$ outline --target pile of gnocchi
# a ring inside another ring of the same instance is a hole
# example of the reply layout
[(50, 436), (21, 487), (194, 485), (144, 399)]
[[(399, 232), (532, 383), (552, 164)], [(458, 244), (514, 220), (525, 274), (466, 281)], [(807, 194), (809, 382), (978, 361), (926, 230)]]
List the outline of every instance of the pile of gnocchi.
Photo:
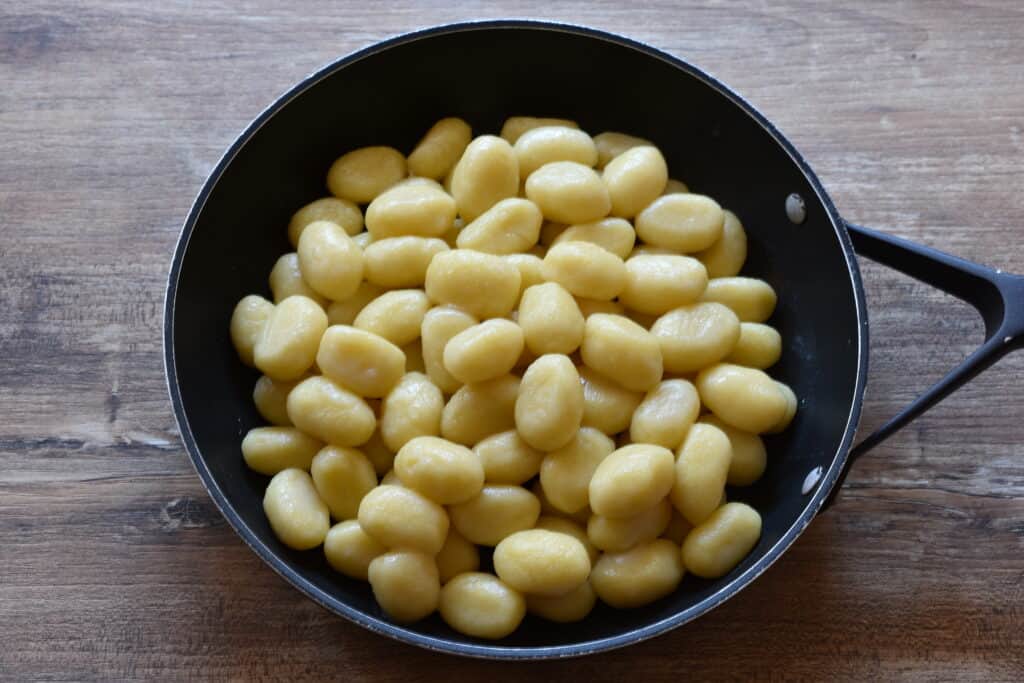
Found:
[(512, 117), (497, 135), (474, 136), (466, 121), (449, 117), (434, 124), (408, 156), (385, 146), (359, 148), (337, 159), (326, 174), (330, 195), (298, 209), (287, 228), (294, 252), (281, 256), (268, 276), (273, 302), (253, 294), (239, 301), (229, 326), (240, 359), (262, 373), (253, 390), (254, 405), (270, 425), (248, 431), (240, 448), (249, 468), (270, 478), (262, 506), (279, 541), (299, 551), (322, 547), (330, 567), (347, 576), (368, 581), (382, 610), (396, 622), (414, 622), (436, 611), (453, 629), (470, 636), (497, 640), (516, 630), (527, 612), (559, 623), (584, 619), (599, 599), (616, 609), (640, 607), (673, 592), (687, 573), (714, 579), (730, 572), (760, 540), (761, 518), (753, 507), (726, 499), (725, 486), (750, 486), (766, 469), (766, 451), (760, 435), (785, 430), (798, 406), (793, 391), (764, 372), (781, 357), (781, 337), (766, 321), (777, 303), (774, 289), (762, 280), (738, 276), (747, 254), (747, 237), (737, 216), (671, 178), (662, 152), (647, 140), (611, 131), (591, 137), (570, 120)]

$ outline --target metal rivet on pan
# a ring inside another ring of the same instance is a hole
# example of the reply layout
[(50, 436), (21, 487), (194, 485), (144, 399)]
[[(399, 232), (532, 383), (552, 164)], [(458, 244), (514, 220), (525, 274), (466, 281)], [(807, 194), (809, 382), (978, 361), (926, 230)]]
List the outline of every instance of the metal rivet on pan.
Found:
[(792, 223), (798, 225), (803, 223), (806, 218), (806, 206), (803, 198), (798, 193), (792, 193), (785, 199), (785, 208), (787, 216)]
[(808, 473), (802, 485), (802, 494), (805, 495), (811, 492), (821, 479), (823, 472), (823, 466), (817, 466)]

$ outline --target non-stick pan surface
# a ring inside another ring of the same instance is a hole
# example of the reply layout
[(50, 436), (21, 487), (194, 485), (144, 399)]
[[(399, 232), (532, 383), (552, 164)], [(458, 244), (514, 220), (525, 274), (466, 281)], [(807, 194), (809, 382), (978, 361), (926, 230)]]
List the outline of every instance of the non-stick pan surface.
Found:
[[(847, 230), (816, 178), (792, 146), (762, 115), (716, 80), (685, 62), (643, 45), (589, 29), (528, 22), (492, 22), (435, 28), (390, 40), (344, 58), (309, 77), (278, 100), (243, 133), (217, 165), (193, 206), (174, 256), (166, 304), (165, 355), (172, 400), (185, 445), (213, 499), (244, 540), (279, 574), (321, 605), (368, 628), (414, 644), (468, 655), (525, 658), (577, 655), (630, 644), (691, 620), (727, 599), (759, 575), (792, 543), (824, 502), (844, 466), (859, 415), (866, 373), (867, 329), (863, 289)], [(759, 544), (735, 570), (716, 582), (687, 577), (676, 593), (647, 607), (626, 612), (599, 606), (584, 622), (565, 627), (529, 617), (515, 634), (495, 644), (452, 632), (437, 616), (409, 626), (394, 625), (380, 612), (366, 583), (349, 580), (328, 568), (321, 551), (295, 552), (278, 543), (260, 507), (267, 479), (246, 469), (238, 447), (244, 433), (261, 422), (250, 395), (258, 374), (239, 363), (228, 338), (228, 321), (235, 303), (247, 293), (268, 294), (267, 275), (278, 256), (290, 250), (284, 230), (294, 209), (325, 194), (324, 172), (337, 155), (362, 145), (390, 144), (408, 152), (433, 121), (445, 116), (463, 116), (477, 133), (497, 131), (505, 117), (517, 114), (574, 118), (587, 131), (621, 130), (656, 141), (666, 156), (672, 176), (713, 197), (740, 217), (749, 234), (750, 252), (744, 274), (766, 279), (780, 295), (772, 320), (786, 342), (781, 360), (770, 373), (792, 386), (801, 402), (795, 421), (784, 435), (769, 438), (769, 468), (756, 486), (728, 491), (730, 499), (747, 501), (761, 512), (765, 523)], [(786, 216), (786, 197), (795, 193), (804, 199), (807, 218), (797, 225)], [(807, 494), (801, 490), (808, 473), (820, 466), (824, 475)]]

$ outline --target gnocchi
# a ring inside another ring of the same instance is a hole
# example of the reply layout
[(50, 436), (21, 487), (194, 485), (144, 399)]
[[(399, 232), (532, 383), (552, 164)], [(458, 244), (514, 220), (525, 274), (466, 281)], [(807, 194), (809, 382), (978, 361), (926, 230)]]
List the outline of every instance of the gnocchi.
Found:
[(548, 163), (559, 161), (571, 161), (592, 167), (598, 162), (598, 152), (595, 144), (588, 134), (576, 128), (561, 126), (540, 126), (524, 132), (512, 145), (519, 163), (520, 177), (526, 178), (534, 171)]
[(439, 606), (441, 588), (438, 570), (433, 558), (426, 553), (407, 550), (397, 550), (380, 555), (370, 562), (367, 572), (374, 596), (381, 608), (395, 620), (401, 622), (414, 622), (435, 611)]
[(505, 582), (491, 574), (476, 572), (466, 572), (455, 577), (445, 584), (440, 593), (439, 611), (445, 622), (460, 632), (480, 638), (499, 639), (508, 635), (517, 628), (525, 615), (526, 607), (524, 597)]
[(443, 240), (434, 237), (401, 236), (382, 239), (370, 243), (363, 250), (363, 257), (365, 284), (385, 289), (397, 289), (422, 287), (425, 281), (426, 271), (434, 256), (450, 248)]
[(565, 224), (584, 223), (597, 220), (607, 215), (612, 207), (609, 191), (599, 175), (589, 166), (572, 161), (556, 161), (544, 165), (532, 172), (526, 180), (525, 196), (537, 205), (547, 220)]
[(514, 417), (517, 431), (528, 444), (540, 450), (550, 451), (560, 448), (573, 438), (580, 426), (583, 410), (583, 392), (576, 367), (567, 356), (559, 354), (547, 354), (532, 362), (523, 376), (516, 399)]
[(515, 323), (501, 318), (488, 320), (466, 329), (452, 337), (445, 346), (442, 358), (446, 370), (458, 381), (467, 384), (484, 381), (509, 373), (514, 367), (524, 348), (524, 331)]
[(361, 232), (364, 224), (363, 215), (356, 204), (348, 200), (332, 197), (324, 197), (307, 204), (294, 213), (288, 225), (288, 238), (293, 247), (298, 247), (299, 239), (306, 226), (317, 221), (329, 221), (343, 228), (349, 236), (355, 236)]
[(337, 520), (347, 520), (356, 518), (361, 499), (377, 485), (377, 478), (372, 464), (361, 452), (355, 449), (332, 446), (326, 446), (312, 460), (310, 471), (316, 490), (328, 508), (333, 518)]
[(408, 169), (412, 175), (440, 180), (456, 165), (472, 138), (472, 130), (468, 123), (459, 118), (449, 117), (439, 121), (430, 128), (407, 158)]
[(267, 376), (280, 381), (294, 380), (306, 373), (315, 362), (320, 340), (327, 328), (327, 315), (314, 300), (296, 294), (287, 298), (276, 305), (270, 313), (253, 348), (253, 364)]
[(308, 225), (303, 231), (299, 241), (297, 250), (302, 277), (314, 291), (326, 298), (334, 300), (343, 300), (356, 292), (363, 278), (363, 259), (361, 249), (341, 227), (329, 221), (317, 221)]
[(532, 528), (540, 515), (540, 501), (531, 493), (520, 486), (489, 484), (483, 487), (479, 494), (467, 501), (449, 507), (452, 524), (464, 537), (476, 544), (488, 546), (495, 546), (508, 536), (516, 532)]
[(397, 452), (412, 439), (423, 436), (436, 436), (440, 434), (441, 419), (444, 406), (444, 399), (441, 390), (432, 383), (428, 377), (419, 372), (410, 372), (403, 376), (382, 401), (379, 423), (380, 433), (384, 444), (389, 451)]
[(329, 190), (334, 196), (359, 204), (367, 204), (388, 188), (402, 180), (407, 174), (406, 158), (396, 149), (384, 146), (370, 146), (352, 151), (338, 158), (328, 170), (326, 183)]
[(602, 178), (610, 199), (610, 210), (612, 215), (631, 219), (662, 195), (668, 181), (667, 163), (661, 153), (655, 146), (642, 145), (628, 149), (612, 159), (604, 166)]
[(328, 564), (338, 572), (355, 579), (368, 580), (369, 565), (375, 558), (387, 552), (387, 548), (364, 532), (356, 519), (350, 519), (337, 524), (329, 530), (324, 541), (324, 551)]
[(584, 620), (599, 600), (622, 610), (646, 605), (674, 591), (687, 572), (710, 580), (726, 575), (744, 560), (760, 540), (761, 518), (736, 489), (761, 479), (770, 463), (762, 436), (786, 429), (796, 417), (800, 402), (791, 387), (768, 374), (786, 352), (781, 331), (767, 324), (779, 302), (772, 284), (744, 274), (749, 234), (735, 214), (671, 176), (665, 157), (653, 141), (611, 131), (592, 137), (571, 120), (514, 116), (506, 120), (500, 135), (474, 135), (469, 122), (450, 116), (434, 123), (409, 153), (381, 145), (343, 153), (327, 170), (328, 197), (313, 200), (292, 213), (285, 232), (294, 250), (279, 257), (269, 275), (269, 296), (246, 295), (232, 311), (228, 334), (241, 362), (256, 369), (253, 403), (268, 426), (247, 425), (240, 454), (248, 468), (268, 478), (262, 505), (272, 532), (289, 549), (322, 547), (328, 566), (347, 577), (368, 582), (381, 609), (394, 621), (408, 623), (438, 612), (448, 627), (474, 638), (501, 639), (519, 629), (526, 612), (559, 624)]
[(445, 505), (463, 502), (478, 495), (484, 485), (484, 472), (479, 460), (469, 448), (437, 437), (421, 436), (408, 441), (397, 453), (394, 462), (394, 469), (402, 484), (416, 490), (435, 502)]
[(543, 529), (531, 529), (513, 533), (502, 540), (495, 548), (493, 558), (495, 570), (499, 578), (512, 587), (524, 593), (551, 596), (563, 595), (576, 588), (587, 580), (591, 567), (589, 556), (583, 544), (573, 536)]

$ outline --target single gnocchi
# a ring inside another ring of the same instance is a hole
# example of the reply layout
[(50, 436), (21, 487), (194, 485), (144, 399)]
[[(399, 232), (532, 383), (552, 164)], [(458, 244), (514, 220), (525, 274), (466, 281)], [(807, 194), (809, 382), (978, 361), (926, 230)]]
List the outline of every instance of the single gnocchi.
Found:
[(524, 597), (505, 582), (491, 574), (476, 572), (466, 572), (455, 577), (445, 584), (441, 591), (439, 609), (442, 617), (449, 626), (464, 634), (485, 639), (499, 639), (512, 633), (519, 625), (525, 615), (526, 607)]
[(269, 275), (268, 281), (274, 303), (279, 303), (289, 297), (299, 295), (304, 296), (314, 301), (323, 308), (327, 305), (328, 300), (309, 285), (303, 276), (300, 263), (299, 255), (293, 252), (281, 256), (276, 262)]
[(541, 126), (527, 131), (516, 140), (513, 147), (519, 163), (520, 176), (524, 178), (546, 164), (559, 161), (567, 161), (576, 162), (592, 168), (598, 161), (598, 149), (588, 134), (578, 129), (564, 126)]
[(540, 502), (533, 494), (520, 486), (491, 484), (486, 484), (477, 495), (469, 500), (449, 507), (452, 523), (459, 533), (474, 543), (487, 546), (495, 546), (508, 536), (516, 532), (532, 528), (540, 515)]
[(560, 448), (570, 441), (579, 429), (583, 412), (583, 391), (576, 368), (567, 356), (559, 354), (545, 354), (532, 363), (523, 375), (515, 405), (515, 423), (517, 431), (528, 444), (540, 450), (550, 451)]
[(524, 342), (531, 352), (538, 355), (549, 354), (570, 354), (578, 348), (583, 340), (585, 320), (574, 298), (564, 287), (556, 282), (546, 282), (529, 287), (523, 293), (519, 304), (518, 323), (522, 331)]
[(527, 611), (550, 621), (558, 623), (571, 623), (583, 620), (593, 609), (596, 603), (597, 597), (590, 582), (588, 580), (567, 594), (556, 596), (526, 595), (526, 602)]
[(322, 442), (292, 427), (257, 427), (249, 431), (242, 441), (241, 448), (246, 465), (251, 469), (265, 475), (272, 476), (285, 469), (294, 468), (308, 470), (315, 456), (323, 446)]
[(608, 435), (618, 434), (629, 427), (637, 409), (644, 397), (642, 393), (630, 391), (591, 368), (583, 366), (579, 371), (584, 393), (584, 408), (582, 425), (596, 428)]
[(595, 429), (586, 427), (581, 429), (566, 446), (549, 453), (542, 462), (540, 472), (540, 482), (545, 496), (554, 508), (564, 513), (572, 514), (588, 507), (591, 481), (598, 467), (615, 449), (615, 444), (609, 437)]
[(385, 612), (398, 622), (413, 622), (425, 617), (437, 609), (440, 599), (441, 587), (437, 568), (433, 558), (429, 554), (408, 550), (394, 550), (378, 556), (371, 561), (367, 570), (368, 578), (375, 598)]
[(732, 350), (725, 360), (732, 363), (760, 369), (766, 369), (774, 365), (780, 359), (782, 351), (782, 342), (781, 335), (773, 328), (762, 323), (742, 322), (740, 326), (740, 335)]
[(531, 446), (514, 430), (509, 430), (485, 438), (473, 447), (483, 469), (485, 479), (488, 483), (511, 484), (521, 484), (537, 476), (546, 453)]
[(744, 277), (724, 277), (711, 279), (701, 298), (705, 301), (717, 302), (731, 308), (741, 321), (759, 323), (766, 321), (773, 314), (777, 301), (777, 296), (773, 288), (766, 282), (760, 279)]
[(543, 529), (532, 529), (514, 533), (506, 537), (495, 547), (493, 559), (496, 573), (505, 583), (524, 593), (552, 596), (564, 595), (586, 581), (591, 569), (589, 556), (583, 544), (573, 536)]
[(444, 508), (421, 494), (404, 486), (380, 485), (373, 489), (363, 497), (358, 507), (357, 516), (360, 525), (365, 532), (382, 544), (390, 548), (412, 549), (432, 557), (440, 551), (446, 539), (449, 527), (449, 518)]
[(474, 452), (464, 446), (434, 436), (421, 436), (408, 441), (397, 453), (394, 462), (394, 469), (402, 484), (416, 490), (435, 502), (445, 505), (463, 502), (479, 495), (484, 483), (484, 470)]
[(253, 360), (256, 367), (272, 379), (284, 381), (297, 379), (307, 372), (315, 361), (320, 340), (327, 328), (327, 315), (317, 303), (305, 296), (297, 295), (288, 297), (274, 307), (262, 328), (261, 333), (253, 348)]
[(625, 551), (616, 553), (605, 553), (594, 566), (591, 576), (591, 583), (598, 597), (610, 606), (618, 608), (635, 608), (651, 603), (676, 589), (683, 577), (685, 570), (678, 545), (667, 539), (658, 539), (637, 545)]
[(402, 236), (382, 239), (372, 242), (363, 249), (363, 260), (366, 283), (382, 289), (403, 289), (424, 286), (426, 271), (434, 256), (441, 252), (449, 250), (448, 245), (441, 239), (435, 237)]
[(444, 398), (440, 389), (425, 375), (419, 372), (406, 373), (383, 399), (379, 421), (380, 434), (386, 448), (396, 453), (411, 440), (418, 437), (439, 435), (444, 404)]
[(348, 200), (332, 197), (325, 197), (313, 201), (301, 208), (293, 214), (288, 226), (288, 234), (289, 240), (293, 247), (297, 247), (302, 233), (309, 224), (318, 221), (328, 221), (341, 227), (350, 236), (355, 236), (361, 232), (364, 224), (363, 215), (356, 204)]
[(496, 378), (477, 383), (462, 386), (452, 396), (442, 411), (441, 434), (445, 438), (467, 446), (473, 446), (489, 436), (515, 428), (515, 408), (520, 391), (520, 379), (514, 375), (508, 374)]
[(420, 336), (423, 320), (430, 306), (428, 298), (423, 291), (416, 289), (406, 289), (386, 292), (368, 303), (358, 314), (352, 324), (356, 328), (373, 333), (399, 347), (409, 344)]
[(317, 492), (328, 508), (333, 518), (337, 520), (353, 519), (357, 516), (359, 505), (363, 497), (377, 485), (377, 478), (372, 463), (357, 449), (334, 446), (326, 446), (313, 458), (310, 469), (312, 478)]
[(369, 565), (375, 558), (387, 552), (387, 548), (364, 532), (356, 519), (350, 519), (334, 525), (328, 532), (324, 541), (325, 556), (329, 565), (338, 572), (355, 579), (367, 581)]
[(516, 323), (503, 319), (490, 319), (466, 329), (452, 337), (445, 346), (443, 353), (444, 368), (458, 381), (467, 384), (484, 381), (509, 373), (514, 367), (524, 348), (524, 332)]
[(623, 316), (610, 314), (594, 314), (587, 318), (581, 350), (583, 363), (610, 378), (626, 389), (636, 392), (647, 391), (661, 380), (663, 372), (662, 351), (657, 339), (641, 326)]
[(454, 528), (450, 527), (444, 544), (435, 557), (441, 583), (444, 584), (460, 574), (476, 571), (480, 565), (480, 555), (477, 546), (465, 538)]
[(621, 258), (597, 245), (589, 242), (569, 241), (553, 245), (545, 255), (542, 272), (548, 280), (559, 283), (572, 294), (600, 300), (610, 300), (621, 294), (626, 284), (627, 270)]
[(705, 265), (709, 278), (731, 277), (738, 274), (747, 258), (747, 236), (742, 224), (737, 216), (729, 210), (723, 210), (723, 223), (721, 237), (709, 247), (693, 255)]
[(661, 315), (681, 306), (697, 301), (707, 287), (708, 280), (706, 268), (697, 260), (686, 256), (674, 255), (639, 255), (629, 258), (625, 263), (626, 275), (624, 287), (619, 296), (620, 302), (632, 310), (651, 315)]
[(594, 473), (589, 485), (589, 499), (591, 508), (596, 514), (611, 518), (624, 518), (636, 515), (650, 508), (667, 495), (672, 488), (675, 459), (671, 451), (663, 447), (651, 444), (634, 443), (616, 450), (601, 461)]
[(452, 172), (450, 192), (456, 203), (459, 215), (466, 221), (472, 221), (500, 201), (517, 195), (519, 186), (519, 164), (511, 145), (500, 137), (485, 135), (476, 138), (468, 145)]
[(308, 550), (322, 544), (329, 530), (330, 524), (328, 508), (320, 498), (311, 477), (306, 471), (296, 468), (287, 468), (274, 475), (266, 489), (263, 502), (264, 511), (275, 534), (286, 545), (297, 550)]
[(661, 195), (668, 181), (667, 164), (660, 151), (655, 146), (641, 145), (628, 149), (612, 159), (604, 166), (602, 178), (608, 192), (611, 204), (611, 214), (618, 217), (631, 218), (637, 215)]
[(757, 542), (761, 533), (761, 518), (757, 511), (745, 504), (734, 502), (721, 506), (707, 519), (691, 531), (684, 542), (682, 550), (682, 558), (687, 570), (697, 576), (710, 579), (721, 577), (730, 571), (747, 555)]
[(713, 302), (705, 302), (681, 306), (662, 315), (651, 326), (650, 333), (657, 341), (665, 369), (670, 372), (682, 374), (691, 373), (714, 364), (728, 356), (733, 351), (740, 337), (740, 321), (729, 307)]
[(425, 369), (432, 382), (446, 394), (452, 394), (463, 384), (450, 374), (444, 365), (443, 356), (444, 350), (448, 342), (459, 333), (477, 324), (478, 320), (474, 317), (455, 307), (434, 307), (425, 314), (421, 324), (421, 348)]
[(704, 369), (697, 377), (696, 385), (704, 403), (714, 414), (726, 423), (745, 431), (756, 434), (772, 431), (790, 420), (796, 408), (790, 401), (791, 390), (773, 379), (761, 370), (725, 363), (720, 363)]
[(603, 248), (622, 259), (626, 259), (632, 251), (635, 245), (636, 235), (632, 225), (624, 219), (611, 217), (588, 223), (578, 224), (570, 226), (563, 231), (553, 240), (552, 245), (570, 241), (580, 241), (592, 243)]
[(263, 333), (264, 329), (274, 310), (274, 304), (257, 295), (250, 295), (243, 298), (236, 306), (233, 312), (230, 323), (230, 335), (236, 351), (244, 364), (251, 366), (255, 366), (254, 355), (255, 347)]
[(672, 503), (687, 521), (693, 525), (698, 525), (707, 519), (718, 507), (724, 492), (732, 457), (732, 447), (729, 439), (723, 431), (712, 425), (704, 423), (695, 425), (691, 428), (679, 450), (675, 466), (675, 477), (671, 492)]
[(376, 416), (368, 404), (359, 396), (326, 377), (314, 376), (301, 381), (289, 394), (287, 401), (287, 413), (295, 427), (325, 442), (340, 446), (358, 446), (369, 440), (376, 427)]
[(529, 200), (513, 197), (499, 201), (463, 228), (455, 239), (459, 249), (469, 249), (492, 254), (511, 254), (526, 251), (536, 244), (539, 238), (543, 217), (538, 206)]
[(253, 401), (260, 415), (269, 423), (280, 426), (291, 426), (291, 421), (287, 415), (286, 403), (288, 394), (297, 385), (297, 380), (289, 381), (276, 381), (264, 375), (257, 380), (253, 390)]
[(699, 416), (700, 408), (700, 398), (693, 384), (683, 379), (663, 380), (646, 394), (633, 413), (629, 432), (632, 442), (656, 444), (672, 450), (679, 446)]
[(405, 355), (400, 348), (377, 334), (346, 325), (329, 326), (321, 338), (316, 360), (318, 366), (323, 374), (345, 386), (360, 396), (378, 398), (386, 396), (405, 374)]
[(643, 138), (619, 132), (607, 131), (594, 136), (595, 145), (598, 151), (598, 167), (603, 168), (612, 160), (632, 148), (643, 146), (653, 146), (652, 142)]
[(480, 319), (503, 317), (511, 312), (518, 300), (521, 278), (518, 267), (498, 256), (467, 249), (456, 249), (441, 253), (434, 257), (426, 271), (425, 286), (426, 295), (436, 303), (453, 305)]
[(526, 181), (525, 190), (526, 196), (538, 206), (546, 219), (563, 224), (584, 223), (597, 220), (607, 215), (612, 207), (611, 196), (601, 178), (590, 166), (572, 161), (556, 161), (544, 165), (532, 172)]
[(455, 166), (472, 139), (472, 130), (467, 122), (459, 118), (449, 117), (439, 121), (431, 127), (410, 154), (407, 160), (408, 168), (413, 175), (440, 180)]
[(667, 528), (672, 516), (672, 507), (667, 498), (663, 498), (648, 509), (629, 517), (611, 518), (595, 514), (588, 521), (587, 534), (592, 544), (604, 552), (623, 552), (638, 544), (651, 541), (659, 537)]
[(328, 188), (334, 196), (360, 204), (368, 203), (389, 187), (399, 182), (406, 174), (406, 159), (397, 149), (384, 146), (372, 146), (358, 149), (339, 157), (328, 170), (327, 179)]
[(341, 227), (329, 221), (317, 221), (306, 226), (300, 237), (297, 250), (302, 278), (319, 294), (331, 300), (343, 300), (356, 292), (363, 278), (363, 258), (361, 249)]
[(714, 245), (723, 236), (724, 212), (712, 198), (696, 194), (675, 194), (663, 195), (654, 201), (636, 216), (636, 229), (638, 237), (647, 244), (685, 254), (699, 252)]

